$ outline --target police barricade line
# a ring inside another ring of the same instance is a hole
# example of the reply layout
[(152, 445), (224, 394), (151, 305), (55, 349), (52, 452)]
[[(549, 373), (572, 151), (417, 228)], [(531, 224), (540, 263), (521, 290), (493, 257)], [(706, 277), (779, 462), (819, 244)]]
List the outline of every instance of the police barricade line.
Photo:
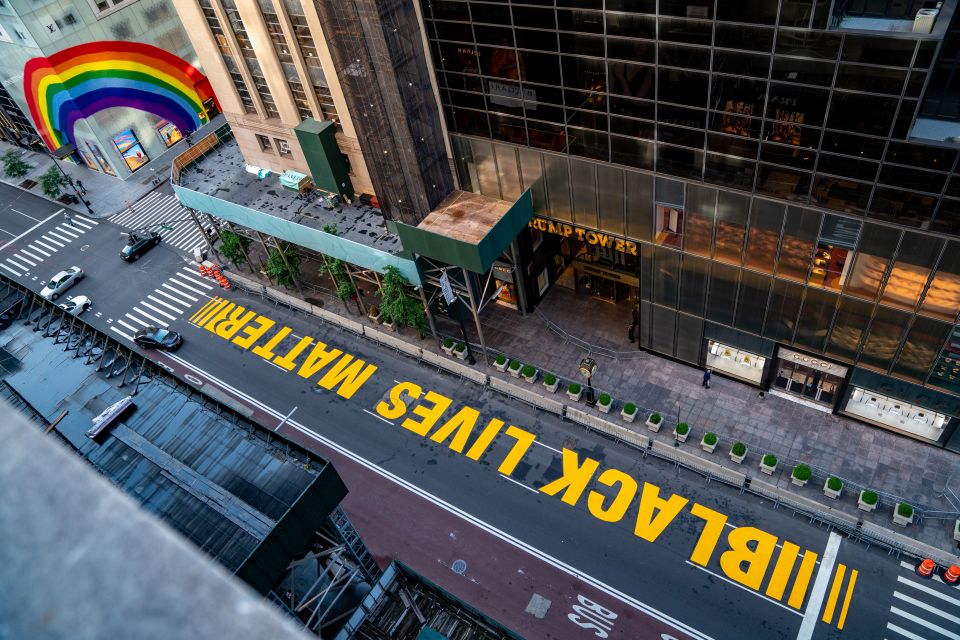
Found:
[(432, 365), (438, 368), (471, 381), (482, 386), (486, 386), (487, 382), (487, 375), (468, 366), (427, 350), (421, 350), (421, 361)]
[(419, 360), (422, 355), (422, 349), (419, 347), (397, 337), (389, 335), (376, 329), (369, 327), (363, 327), (363, 335), (382, 344), (394, 349), (401, 353), (411, 356)]
[(772, 483), (756, 478), (751, 482), (750, 491), (769, 498), (775, 500), (778, 505), (786, 506), (806, 515), (813, 517), (842, 531), (854, 532), (858, 521), (857, 517), (809, 498), (779, 487)]
[(512, 383), (500, 379), (496, 377), (489, 377), (489, 387), (511, 397), (518, 399), (543, 410), (561, 416), (563, 415), (564, 405), (560, 402), (543, 396), (535, 392), (520, 387)]
[(883, 544), (899, 551), (918, 558), (929, 558), (935, 561), (939, 566), (944, 567), (955, 565), (960, 565), (960, 559), (957, 555), (948, 553), (943, 550), (921, 542), (899, 533), (873, 523), (864, 522), (862, 527), (861, 532), (870, 538), (876, 539)]
[(604, 434), (642, 450), (646, 450), (649, 440), (647, 436), (636, 433), (624, 427), (615, 424), (571, 406), (567, 406), (565, 415), (568, 419), (585, 427)]

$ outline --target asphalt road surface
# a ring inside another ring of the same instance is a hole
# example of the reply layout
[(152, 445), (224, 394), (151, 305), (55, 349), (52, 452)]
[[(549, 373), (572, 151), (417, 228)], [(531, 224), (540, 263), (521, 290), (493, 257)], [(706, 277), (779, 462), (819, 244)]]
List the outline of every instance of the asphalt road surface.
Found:
[[(73, 228), (54, 218), (0, 250), (0, 265), (10, 260), (30, 269), (3, 273), (38, 291), (45, 277), (76, 263), (88, 277), (67, 294), (89, 295), (95, 304), (83, 319), (123, 340), (144, 324), (164, 324), (184, 334), (184, 346), (175, 354), (153, 354), (155, 360), (194, 386), (204, 387), (278, 432), (332, 460), (351, 491), (343, 505), (378, 561), (397, 558), (526, 638), (696, 638), (960, 638), (960, 592), (934, 580), (921, 580), (895, 557), (844, 538), (755, 497), (720, 486), (486, 389), (453, 377), (326, 324), (220, 288), (199, 276), (185, 255), (162, 244), (132, 265), (121, 262), (122, 230), (111, 223), (77, 216)], [(32, 267), (21, 260), (30, 246), (57, 248)]]

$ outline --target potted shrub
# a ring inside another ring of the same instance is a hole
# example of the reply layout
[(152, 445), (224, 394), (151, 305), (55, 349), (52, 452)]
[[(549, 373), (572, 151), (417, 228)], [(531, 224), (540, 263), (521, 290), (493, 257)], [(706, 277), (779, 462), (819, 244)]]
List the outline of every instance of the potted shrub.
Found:
[(538, 376), (538, 370), (533, 366), (528, 364), (523, 367), (521, 371), (523, 377), (527, 382), (531, 384), (535, 382)]
[(496, 357), (493, 366), (498, 370), (503, 372), (507, 369), (508, 363), (506, 356), (501, 354)]
[(465, 343), (461, 342), (457, 342), (453, 350), (453, 353), (458, 359), (465, 360), (466, 356), (466, 347)]
[(706, 432), (703, 436), (700, 445), (703, 451), (710, 453), (713, 453), (716, 447), (718, 442), (718, 438), (716, 434), (712, 432)]
[(441, 349), (448, 355), (452, 355), (454, 345), (454, 341), (450, 338), (444, 338), (441, 345)]
[(812, 476), (812, 472), (809, 466), (801, 463), (796, 465), (793, 469), (791, 475), (791, 483), (798, 486), (805, 486), (808, 481)]
[(579, 401), (582, 395), (583, 391), (582, 386), (578, 383), (571, 383), (567, 389), (567, 394), (570, 399), (574, 401)]
[(383, 326), (388, 329), (392, 331), (394, 330), (394, 321), (391, 319), (387, 318), (383, 318), (382, 325)]
[(598, 402), (598, 409), (603, 413), (609, 413), (612, 406), (612, 399), (610, 395), (606, 393), (602, 393), (599, 397)]
[(747, 448), (745, 444), (741, 442), (735, 442), (731, 447), (729, 454), (731, 460), (740, 465), (744, 460), (747, 454)]
[(834, 499), (838, 499), (842, 491), (843, 483), (837, 476), (830, 476), (825, 482), (823, 489), (824, 496)]
[(685, 442), (689, 434), (689, 424), (685, 423), (678, 423), (675, 427), (673, 433), (677, 441), (681, 442)]
[(650, 415), (646, 421), (646, 425), (650, 431), (658, 432), (662, 424), (662, 416), (658, 413), (655, 412)]
[(375, 323), (379, 323), (382, 315), (380, 310), (378, 306), (372, 305), (368, 311), (368, 317)]
[(763, 456), (760, 465), (761, 472), (771, 476), (775, 472), (778, 462), (777, 458), (772, 454), (767, 454)]
[(871, 512), (876, 509), (879, 499), (878, 494), (870, 490), (862, 490), (859, 495), (858, 500), (858, 509), (868, 512)]
[(893, 512), (893, 523), (897, 525), (905, 527), (913, 522), (914, 513), (914, 509), (910, 504), (898, 501)]
[(553, 374), (547, 374), (544, 379), (543, 384), (546, 389), (552, 393), (556, 392), (559, 385), (559, 381), (557, 377)]
[(516, 378), (520, 378), (521, 368), (521, 364), (518, 360), (514, 359), (509, 362), (508, 370), (511, 375)]
[(621, 417), (623, 421), (632, 423), (635, 419), (638, 413), (638, 409), (635, 404), (631, 402), (624, 403), (621, 413)]

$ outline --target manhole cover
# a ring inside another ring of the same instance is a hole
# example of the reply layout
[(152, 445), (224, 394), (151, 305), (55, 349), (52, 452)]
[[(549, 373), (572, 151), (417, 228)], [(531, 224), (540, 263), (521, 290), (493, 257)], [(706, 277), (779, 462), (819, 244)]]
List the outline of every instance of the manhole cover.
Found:
[(451, 569), (456, 573), (462, 575), (466, 572), (467, 564), (463, 559), (459, 559), (453, 562)]

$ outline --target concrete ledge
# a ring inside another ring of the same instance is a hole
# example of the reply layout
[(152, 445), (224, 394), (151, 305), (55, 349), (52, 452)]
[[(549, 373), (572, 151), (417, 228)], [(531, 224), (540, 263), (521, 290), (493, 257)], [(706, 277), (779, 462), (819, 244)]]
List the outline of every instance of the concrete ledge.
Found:
[(423, 351), (420, 347), (412, 344), (396, 336), (391, 335), (373, 328), (364, 326), (362, 330), (363, 335), (380, 343), (391, 347), (401, 352), (414, 357), (418, 359), (422, 357)]
[(946, 552), (900, 533), (872, 523), (864, 522), (862, 530), (865, 534), (878, 538), (890, 544), (902, 547), (906, 552), (921, 558), (930, 558), (942, 567), (953, 565), (960, 565), (960, 556)]
[(561, 402), (548, 398), (544, 397), (537, 393), (496, 377), (489, 377), (489, 384), (490, 388), (528, 403), (534, 406), (557, 415), (563, 415), (564, 406)]

